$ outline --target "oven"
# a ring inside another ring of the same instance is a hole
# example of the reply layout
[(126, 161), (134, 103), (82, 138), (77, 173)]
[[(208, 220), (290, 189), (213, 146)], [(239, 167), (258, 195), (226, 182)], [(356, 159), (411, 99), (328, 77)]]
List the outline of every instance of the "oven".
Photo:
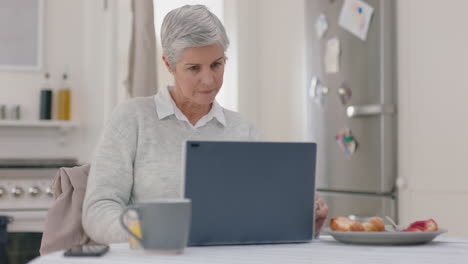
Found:
[(9, 264), (21, 264), (25, 263), (39, 255), (39, 251), (46, 213), (53, 201), (53, 192), (52, 188), (53, 180), (58, 168), (63, 167), (70, 167), (78, 165), (76, 159), (0, 159), (0, 215), (12, 217), (12, 222), (7, 225), (8, 236), (5, 250)]

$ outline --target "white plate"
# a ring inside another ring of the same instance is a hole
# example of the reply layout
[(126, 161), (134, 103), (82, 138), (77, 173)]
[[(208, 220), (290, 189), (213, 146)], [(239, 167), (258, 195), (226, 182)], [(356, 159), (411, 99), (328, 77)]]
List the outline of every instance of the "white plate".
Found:
[(325, 232), (329, 234), (336, 240), (345, 243), (361, 244), (384, 245), (401, 245), (422, 244), (427, 243), (431, 241), (439, 235), (447, 232), (447, 229), (440, 229), (435, 232), (399, 232), (393, 231), (393, 228), (385, 228), (389, 231), (381, 232), (352, 232), (332, 231), (328, 228)]

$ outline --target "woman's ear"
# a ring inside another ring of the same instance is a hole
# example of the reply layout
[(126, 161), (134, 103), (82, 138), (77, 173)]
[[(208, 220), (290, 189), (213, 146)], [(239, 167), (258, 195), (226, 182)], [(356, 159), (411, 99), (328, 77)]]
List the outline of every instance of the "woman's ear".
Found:
[(162, 58), (166, 67), (171, 74), (173, 74), (173, 71), (166, 57), (167, 56), (162, 56)]

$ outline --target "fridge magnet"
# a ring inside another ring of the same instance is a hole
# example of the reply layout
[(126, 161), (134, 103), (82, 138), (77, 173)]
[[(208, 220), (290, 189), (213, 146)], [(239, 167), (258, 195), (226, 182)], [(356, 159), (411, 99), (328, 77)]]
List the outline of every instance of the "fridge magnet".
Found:
[(312, 77), (308, 93), (310, 98), (314, 99), (318, 104), (323, 105), (325, 101), (325, 99), (328, 93), (328, 87), (327, 87), (319, 81), (317, 77), (313, 76), (315, 77)]
[(374, 8), (369, 5), (363, 1), (359, 0), (345, 0), (340, 14), (339, 21), (339, 25), (362, 40), (364, 41), (367, 39), (367, 35), (371, 20), (373, 14)]
[(325, 64), (326, 72), (329, 73), (335, 73), (339, 72), (339, 67), (340, 47), (340, 42), (338, 38), (333, 38), (328, 40), (326, 46), (326, 50), (324, 60), (325, 58)]
[(343, 106), (347, 105), (349, 101), (351, 98), (351, 90), (344, 82), (338, 90), (338, 95), (340, 99), (341, 103)]
[(324, 104), (329, 90), (328, 87), (324, 86), (323, 84), (319, 83), (317, 87), (317, 93), (318, 93), (316, 98), (316, 102), (321, 105), (323, 105)]
[(317, 90), (318, 82), (319, 82), (317, 77), (313, 76), (310, 83), (309, 89), (309, 93), (308, 93), (310, 98), (315, 98), (317, 95)]
[(315, 25), (317, 36), (321, 40), (327, 31), (328, 29), (328, 24), (326, 18), (327, 17), (323, 14), (320, 14), (320, 15), (317, 20)]
[(354, 137), (350, 129), (348, 128), (344, 128), (336, 135), (335, 139), (337, 143), (344, 153), (347, 158), (351, 158), (351, 156), (355, 153), (356, 153), (358, 147), (358, 143), (356, 139)]

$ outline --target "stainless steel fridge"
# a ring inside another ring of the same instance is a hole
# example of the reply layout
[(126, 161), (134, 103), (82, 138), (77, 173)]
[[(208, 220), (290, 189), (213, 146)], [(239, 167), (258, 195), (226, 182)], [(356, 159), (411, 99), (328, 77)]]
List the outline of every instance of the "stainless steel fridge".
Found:
[[(396, 101), (397, 97), (396, 60), (396, 29), (395, 0), (364, 0), (373, 10), (365, 41), (345, 28), (339, 23), (346, 0), (305, 0), (306, 21), (306, 76), (309, 83), (307, 95), (307, 139), (318, 143), (318, 156), (316, 185), (318, 193), (323, 196), (330, 208), (329, 216), (354, 216), (360, 220), (375, 215), (383, 217), (387, 215), (397, 220), (397, 197), (395, 184), (397, 171), (397, 128)], [(335, 38), (339, 40), (338, 70), (328, 72), (330, 67), (329, 40)], [(322, 37), (318, 32), (320, 27)]]

